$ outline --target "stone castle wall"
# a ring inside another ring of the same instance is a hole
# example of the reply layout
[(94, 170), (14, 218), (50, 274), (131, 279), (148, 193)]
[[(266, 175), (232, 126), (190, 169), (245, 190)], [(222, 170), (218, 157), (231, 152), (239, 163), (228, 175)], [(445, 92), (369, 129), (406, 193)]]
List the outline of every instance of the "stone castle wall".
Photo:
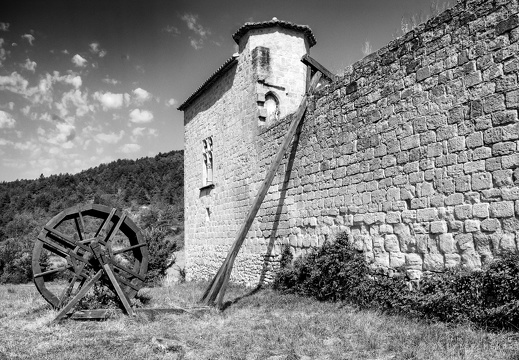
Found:
[[(269, 271), (278, 259), (281, 245), (289, 243), (295, 254), (305, 254), (311, 247), (318, 246), (339, 231), (350, 232), (355, 246), (382, 267), (405, 268), (411, 279), (419, 278), (422, 271), (441, 271), (448, 267), (462, 264), (470, 268), (478, 267), (502, 251), (516, 251), (519, 240), (519, 89), (517, 78), (519, 71), (519, 6), (517, 1), (460, 1), (452, 8), (355, 64), (333, 84), (318, 91), (304, 121), (301, 131), (277, 176), (250, 232), (245, 253), (267, 254), (271, 264), (264, 268)], [(259, 135), (261, 173), (265, 173), (288, 127), (289, 118), (263, 131)]]

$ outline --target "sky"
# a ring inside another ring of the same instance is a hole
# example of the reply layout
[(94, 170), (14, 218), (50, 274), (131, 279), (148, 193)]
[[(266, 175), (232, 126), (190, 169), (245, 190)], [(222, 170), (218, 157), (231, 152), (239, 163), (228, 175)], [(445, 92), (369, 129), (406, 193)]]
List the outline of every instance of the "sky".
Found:
[[(431, 13), (432, 0), (272, 0), (254, 1), (244, 0), (212, 1), (190, 0), (2, 0), (0, 15), (0, 182), (35, 178), (63, 173), (74, 173), (121, 158), (134, 159), (171, 151), (183, 149), (183, 113), (176, 108), (238, 49), (231, 35), (247, 21), (267, 21), (273, 18), (310, 26), (318, 43), (311, 50), (311, 56), (334, 73), (340, 73), (348, 66), (402, 34), (401, 21), (403, 17), (410, 23), (412, 16), (423, 18)], [(446, 6), (446, 1), (436, 0), (437, 7)]]

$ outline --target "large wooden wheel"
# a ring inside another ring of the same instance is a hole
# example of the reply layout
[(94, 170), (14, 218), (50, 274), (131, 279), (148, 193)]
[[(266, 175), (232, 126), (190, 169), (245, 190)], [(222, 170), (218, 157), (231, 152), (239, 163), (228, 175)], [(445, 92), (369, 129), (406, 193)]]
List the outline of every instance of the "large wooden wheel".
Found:
[[(96, 204), (88, 204), (69, 208), (63, 211), (50, 220), (42, 229), (34, 245), (32, 263), (34, 282), (41, 295), (56, 309), (62, 309), (62, 316), (66, 315), (97, 281), (112, 289), (119, 297), (126, 311), (130, 313), (129, 302), (143, 285), (148, 267), (148, 248), (139, 229), (132, 220), (119, 210)], [(66, 286), (62, 288), (52, 285), (49, 280), (57, 276), (67, 279)], [(61, 260), (57, 267), (48, 268), (48, 258)]]

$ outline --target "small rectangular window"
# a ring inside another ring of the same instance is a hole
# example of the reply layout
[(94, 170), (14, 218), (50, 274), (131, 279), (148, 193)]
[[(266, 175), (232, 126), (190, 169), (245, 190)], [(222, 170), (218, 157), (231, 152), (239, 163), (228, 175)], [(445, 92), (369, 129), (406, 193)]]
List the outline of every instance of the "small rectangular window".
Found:
[(211, 185), (213, 182), (213, 146), (212, 137), (209, 137), (203, 140), (203, 162), (204, 160), (203, 169), (203, 186)]

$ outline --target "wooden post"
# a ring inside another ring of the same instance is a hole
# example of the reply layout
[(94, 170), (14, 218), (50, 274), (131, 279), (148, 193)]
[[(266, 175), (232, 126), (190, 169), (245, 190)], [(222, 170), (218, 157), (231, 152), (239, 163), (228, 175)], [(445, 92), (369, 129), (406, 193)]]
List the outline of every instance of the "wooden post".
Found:
[(256, 196), (243, 224), (237, 234), (234, 242), (224, 262), (219, 270), (204, 293), (200, 301), (207, 305), (215, 305), (215, 301), (218, 308), (222, 308), (223, 299), (232, 269), (234, 261), (238, 253), (252, 223), (261, 205), (284, 156), (301, 121), (306, 110), (307, 104), (308, 96), (311, 95), (317, 86), (322, 75), (318, 70), (312, 78), (310, 84), (307, 94), (303, 98), (296, 112), (293, 116), (292, 122), (280, 148), (279, 149)]

